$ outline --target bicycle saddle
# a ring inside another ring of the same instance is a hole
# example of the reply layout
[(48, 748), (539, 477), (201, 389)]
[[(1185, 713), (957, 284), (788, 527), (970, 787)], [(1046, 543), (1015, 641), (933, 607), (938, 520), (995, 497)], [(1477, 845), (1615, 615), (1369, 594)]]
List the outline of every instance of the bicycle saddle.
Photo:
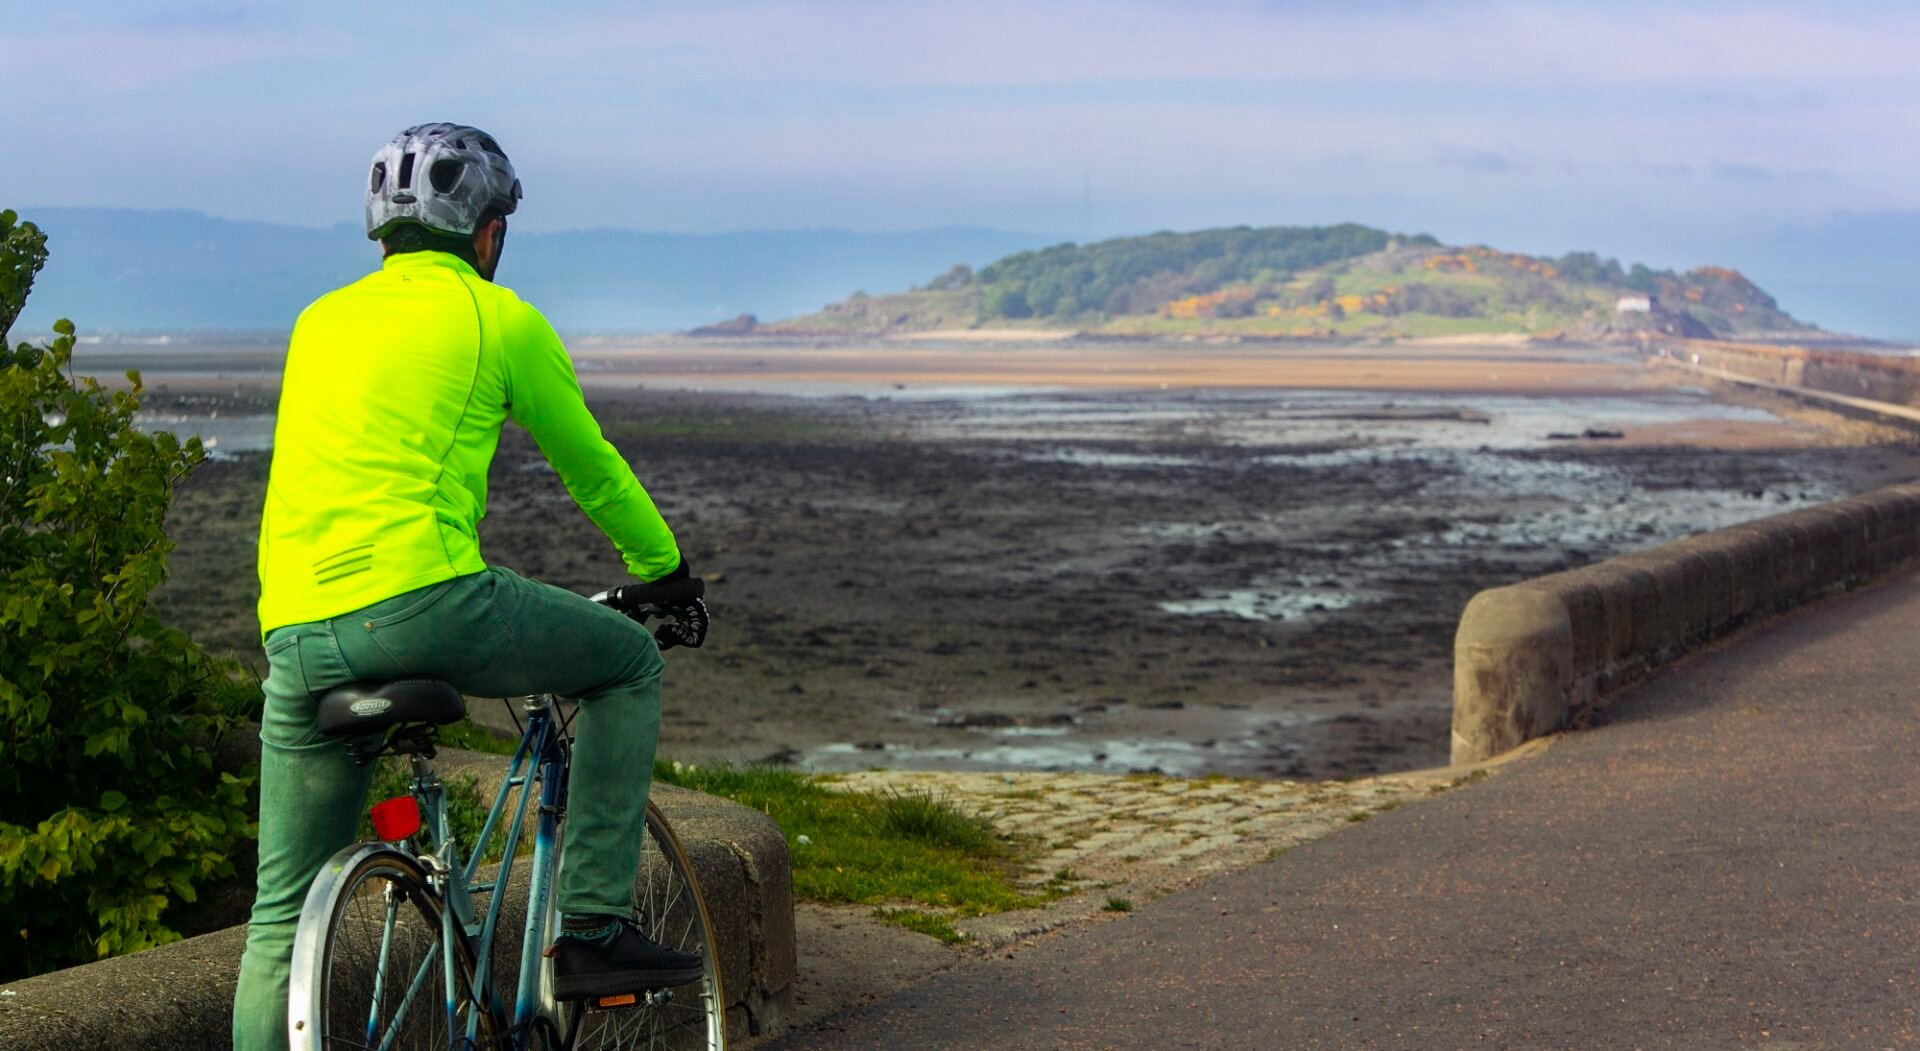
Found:
[(320, 733), (332, 736), (359, 736), (406, 724), (447, 724), (459, 721), (466, 714), (462, 694), (447, 682), (430, 679), (406, 679), (384, 682), (361, 682), (340, 686), (325, 693), (318, 701), (317, 728)]

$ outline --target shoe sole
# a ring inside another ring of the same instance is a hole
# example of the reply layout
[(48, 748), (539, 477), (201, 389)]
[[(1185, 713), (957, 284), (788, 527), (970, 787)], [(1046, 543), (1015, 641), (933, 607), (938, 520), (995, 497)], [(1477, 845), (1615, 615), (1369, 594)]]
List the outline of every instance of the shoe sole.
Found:
[(700, 980), (705, 974), (704, 967), (696, 966), (677, 971), (619, 971), (577, 976), (556, 976), (554, 994), (556, 1000), (571, 1001), (648, 992), (684, 985)]

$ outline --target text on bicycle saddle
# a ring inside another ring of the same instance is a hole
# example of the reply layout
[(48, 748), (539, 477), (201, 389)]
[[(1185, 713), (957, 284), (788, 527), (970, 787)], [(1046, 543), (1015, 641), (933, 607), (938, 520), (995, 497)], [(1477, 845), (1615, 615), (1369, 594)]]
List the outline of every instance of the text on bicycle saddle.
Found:
[(459, 691), (445, 681), (429, 679), (407, 679), (385, 682), (353, 683), (330, 690), (319, 699), (317, 713), (317, 729), (323, 734), (334, 736), (357, 736), (404, 724), (419, 723), (442, 725), (458, 722), (466, 713), (464, 700)]

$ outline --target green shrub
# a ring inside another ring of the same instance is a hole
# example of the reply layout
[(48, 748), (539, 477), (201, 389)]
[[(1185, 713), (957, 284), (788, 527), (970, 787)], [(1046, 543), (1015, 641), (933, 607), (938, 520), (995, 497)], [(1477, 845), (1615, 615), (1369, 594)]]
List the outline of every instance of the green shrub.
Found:
[[(165, 578), (169, 545), (162, 525), (175, 484), (205, 456), (197, 440), (142, 432), (132, 424), (142, 387), (130, 372), (131, 390), (114, 392), (70, 372), (75, 327), (63, 319), (50, 346), (0, 346), (0, 588), (0, 839), (0, 981), (175, 940), (168, 914), (210, 881), (234, 875), (232, 852), (252, 834), (246, 794), (253, 775), (219, 770), (211, 752), (222, 736), (238, 728), (259, 696), (180, 634), (148, 613), (147, 596)], [(0, 212), (0, 331), (18, 316), (45, 253), (45, 236), (10, 212)]]

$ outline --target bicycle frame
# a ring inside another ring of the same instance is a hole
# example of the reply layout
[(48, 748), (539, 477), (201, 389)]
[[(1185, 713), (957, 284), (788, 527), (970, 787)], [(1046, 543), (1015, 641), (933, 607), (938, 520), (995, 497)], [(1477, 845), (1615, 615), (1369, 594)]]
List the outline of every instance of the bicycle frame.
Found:
[[(420, 858), (440, 880), (446, 938), (452, 939), (455, 923), (473, 948), (475, 961), (474, 990), (481, 1006), (491, 1014), (497, 1031), (510, 1035), (511, 1046), (520, 1046), (544, 1006), (538, 982), (553, 882), (569, 760), (567, 745), (554, 716), (554, 697), (543, 695), (525, 700), (526, 726), (470, 856), (462, 866), (458, 846), (447, 823), (444, 788), (428, 762), (416, 756), (414, 792), (432, 818), (434, 850)], [(504, 1018), (491, 973), (492, 952), (503, 906), (537, 782), (539, 787), (526, 915), (511, 1020)], [(485, 848), (508, 809), (512, 808), (501, 861), (491, 881), (475, 883)], [(490, 894), (484, 918), (477, 915), (474, 898)], [(467, 1037), (474, 1040), (476, 1021), (469, 1020)], [(459, 879), (444, 878), (457, 869)]]
[[(450, 1033), (460, 1034), (459, 1010), (450, 993), (457, 988), (453, 947), (463, 938), (474, 960), (473, 991), (477, 1009), (486, 1012), (500, 1047), (524, 1048), (539, 1017), (554, 1010), (547, 991), (540, 986), (542, 955), (545, 947), (570, 759), (569, 744), (555, 716), (552, 694), (525, 699), (526, 725), (479, 834), (472, 858), (463, 858), (448, 821), (444, 784), (429, 758), (413, 754), (411, 792), (418, 802), (428, 850), (413, 852), (399, 842), (358, 844), (337, 854), (311, 886), (296, 935), (296, 950), (321, 938), (334, 901), (347, 890), (343, 877), (365, 858), (385, 854), (422, 872), (442, 904), (439, 947), (412, 977), (386, 975), (384, 962), (374, 978), (377, 987), (395, 978), (409, 983), (408, 1002), (438, 955), (449, 996), (445, 1009)], [(528, 813), (538, 798), (524, 931), (511, 1016), (497, 994), (491, 972), (491, 959), (505, 897), (518, 857)], [(308, 1005), (303, 1019), (297, 1011), (290, 1019), (290, 1041), (295, 1048), (310, 1046), (324, 1008), (320, 984), (296, 967), (289, 1003)], [(507, 822), (501, 862), (489, 882), (477, 882), (484, 850), (503, 820)], [(466, 1020), (463, 1047), (475, 1047), (478, 1039), (479, 1016)], [(480, 895), (490, 895), (483, 915), (475, 903)]]

